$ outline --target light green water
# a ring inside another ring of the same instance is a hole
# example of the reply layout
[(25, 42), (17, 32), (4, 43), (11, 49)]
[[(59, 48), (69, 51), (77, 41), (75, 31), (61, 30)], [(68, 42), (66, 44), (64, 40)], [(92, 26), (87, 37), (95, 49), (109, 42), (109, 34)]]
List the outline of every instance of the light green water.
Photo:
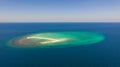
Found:
[(93, 32), (50, 32), (46, 33), (40, 33), (32, 34), (28, 35), (30, 34), (17, 38), (13, 39), (9, 42), (9, 45), (17, 47), (67, 47), (83, 45), (90, 45), (101, 42), (102, 41), (105, 39), (104, 35), (102, 34), (97, 33)]

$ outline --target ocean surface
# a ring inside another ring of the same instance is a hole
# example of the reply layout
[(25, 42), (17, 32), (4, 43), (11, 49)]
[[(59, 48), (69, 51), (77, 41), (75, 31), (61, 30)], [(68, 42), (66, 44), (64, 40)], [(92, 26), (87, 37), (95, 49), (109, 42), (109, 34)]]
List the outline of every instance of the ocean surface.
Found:
[[(112, 22), (114, 23), (0, 23), (0, 67), (120, 67), (120, 23), (116, 23)], [(10, 41), (8, 40), (10, 40), (16, 37), (25, 35), (27, 34), (45, 32), (58, 32), (65, 31), (65, 32), (70, 31), (89, 32), (98, 32), (104, 34), (105, 38), (106, 36), (105, 40), (99, 43), (88, 45), (77, 46), (73, 47), (59, 48), (33, 48), (20, 48), (12, 47), (6, 44)]]

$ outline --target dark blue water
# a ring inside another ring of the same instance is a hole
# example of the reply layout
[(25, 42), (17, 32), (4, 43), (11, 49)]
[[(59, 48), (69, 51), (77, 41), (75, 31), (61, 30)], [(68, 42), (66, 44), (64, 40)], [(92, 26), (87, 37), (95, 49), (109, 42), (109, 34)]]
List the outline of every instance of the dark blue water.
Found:
[[(0, 67), (120, 67), (120, 23), (0, 23)], [(44, 32), (56, 32), (58, 31), (81, 31), (96, 32), (103, 33), (106, 37), (106, 38), (103, 42), (95, 44), (83, 46), (79, 46), (66, 48), (16, 48), (6, 45), (8, 41), (15, 37), (33, 33)]]

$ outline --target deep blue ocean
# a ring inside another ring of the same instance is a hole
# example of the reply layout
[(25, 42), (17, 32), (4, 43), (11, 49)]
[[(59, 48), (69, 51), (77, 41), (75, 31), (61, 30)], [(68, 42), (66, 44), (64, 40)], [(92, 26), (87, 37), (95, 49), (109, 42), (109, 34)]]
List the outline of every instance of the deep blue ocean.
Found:
[[(120, 67), (120, 23), (80, 23), (76, 23), (72, 22), (74, 23), (0, 23), (0, 67)], [(12, 47), (7, 45), (8, 41), (16, 37), (21, 36), (28, 34), (34, 33), (45, 32), (57, 32), (60, 31), (70, 31), (93, 32), (97, 32), (101, 33), (105, 35), (105, 40), (99, 43), (95, 44), (80, 46), (71, 47), (61, 48), (22, 48), (18, 48)]]

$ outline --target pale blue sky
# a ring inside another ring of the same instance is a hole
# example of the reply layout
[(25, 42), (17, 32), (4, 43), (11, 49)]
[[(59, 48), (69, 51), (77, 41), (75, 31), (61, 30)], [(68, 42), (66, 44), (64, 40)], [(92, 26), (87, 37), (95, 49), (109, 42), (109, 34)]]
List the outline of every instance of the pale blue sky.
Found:
[(95, 22), (108, 21), (115, 22), (113, 21), (119, 22), (120, 20), (120, 0), (0, 0), (0, 22), (44, 22), (42, 21), (47, 22), (75, 22), (73, 21), (80, 22), (90, 22), (94, 21)]

